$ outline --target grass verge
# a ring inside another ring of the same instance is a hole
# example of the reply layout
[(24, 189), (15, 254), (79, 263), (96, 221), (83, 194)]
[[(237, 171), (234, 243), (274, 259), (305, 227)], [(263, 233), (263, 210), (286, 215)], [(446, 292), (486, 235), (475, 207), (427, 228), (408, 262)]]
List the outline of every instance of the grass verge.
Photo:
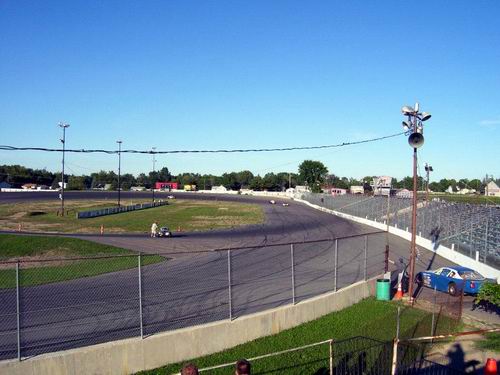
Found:
[[(149, 231), (152, 223), (156, 221), (162, 226), (167, 226), (176, 231), (179, 226), (182, 230), (195, 231), (228, 228), (237, 226), (263, 223), (265, 214), (259, 205), (234, 202), (175, 200), (169, 201), (170, 205), (88, 219), (76, 219), (76, 212), (81, 211), (113, 207), (114, 203), (104, 200), (91, 200), (73, 201), (69, 200), (66, 204), (69, 214), (63, 217), (57, 215), (58, 208), (53, 201), (37, 202), (30, 202), (0, 205), (0, 229), (17, 230), (20, 224), (23, 230), (30, 231), (40, 231), (90, 233), (99, 233), (101, 226), (104, 227), (105, 232), (115, 232), (144, 233)], [(145, 200), (124, 201), (122, 205), (129, 205), (143, 202)]]
[[(341, 311), (330, 314), (316, 320), (282, 332), (276, 335), (261, 338), (209, 356), (194, 359), (190, 360), (201, 368), (235, 361), (240, 358), (248, 358), (322, 341), (333, 338), (338, 344), (334, 347), (334, 356), (337, 364), (351, 346), (353, 351), (363, 340), (368, 342), (368, 346), (373, 346), (369, 340), (357, 339), (358, 343), (349, 340), (342, 343), (341, 340), (358, 336), (362, 336), (384, 341), (389, 341), (393, 339), (396, 333), (397, 304), (390, 302), (384, 302), (369, 298)], [(320, 374), (327, 373), (329, 353), (328, 344), (323, 346), (256, 361), (254, 365), (254, 373)], [(400, 324), (401, 338), (406, 338), (429, 334), (432, 317), (429, 313), (417, 309), (403, 308)], [(171, 374), (179, 372), (182, 364), (178, 363), (153, 370), (138, 373), (144, 375), (150, 375)], [(448, 318), (442, 317), (438, 323), (437, 333), (448, 332), (449, 327), (460, 328), (457, 323), (451, 324)], [(384, 349), (380, 345), (374, 349), (370, 349), (370, 357), (373, 365)], [(207, 372), (211, 374), (226, 374), (231, 372), (231, 367)]]
[[(16, 276), (15, 263), (7, 263), (19, 259), (20, 261), (20, 286), (27, 286), (44, 284), (98, 275), (137, 267), (138, 262), (137, 253), (130, 250), (73, 238), (45, 236), (24, 236), (5, 234), (0, 234), (0, 288), (14, 288), (16, 284)], [(165, 260), (160, 256), (144, 256), (142, 260), (143, 265), (153, 264)]]
[(500, 333), (489, 333), (485, 335), (485, 340), (484, 340), (477, 342), (476, 347), (482, 350), (489, 350), (494, 351), (498, 353), (500, 353)]

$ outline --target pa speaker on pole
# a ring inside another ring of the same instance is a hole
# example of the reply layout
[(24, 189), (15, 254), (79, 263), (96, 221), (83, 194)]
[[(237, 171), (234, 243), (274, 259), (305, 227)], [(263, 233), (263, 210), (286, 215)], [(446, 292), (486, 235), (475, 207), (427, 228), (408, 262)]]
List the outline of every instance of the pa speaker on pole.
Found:
[(413, 148), (417, 148), (421, 147), (424, 143), (424, 137), (421, 133), (415, 132), (416, 133), (413, 133), (409, 136), (408, 141), (409, 145)]

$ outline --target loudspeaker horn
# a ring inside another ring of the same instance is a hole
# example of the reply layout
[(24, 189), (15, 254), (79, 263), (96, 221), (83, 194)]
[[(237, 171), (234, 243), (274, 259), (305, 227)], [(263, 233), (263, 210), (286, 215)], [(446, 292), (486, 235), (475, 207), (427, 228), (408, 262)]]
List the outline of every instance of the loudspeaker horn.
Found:
[(421, 147), (424, 143), (424, 136), (420, 133), (413, 133), (409, 136), (408, 141), (409, 145), (413, 148), (417, 148)]

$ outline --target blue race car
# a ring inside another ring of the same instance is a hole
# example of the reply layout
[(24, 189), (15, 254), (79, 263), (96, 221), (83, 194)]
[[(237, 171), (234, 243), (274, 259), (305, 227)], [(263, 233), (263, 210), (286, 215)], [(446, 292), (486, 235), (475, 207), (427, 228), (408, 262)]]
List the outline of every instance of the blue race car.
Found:
[(489, 281), (480, 274), (472, 269), (460, 266), (453, 266), (449, 267), (443, 267), (433, 271), (426, 271), (417, 273), (415, 281), (420, 286), (425, 286), (433, 289), (435, 288), (440, 291), (449, 293), (450, 295), (455, 296), (463, 289), (464, 293), (471, 294), (477, 294), (481, 286), (484, 282)]

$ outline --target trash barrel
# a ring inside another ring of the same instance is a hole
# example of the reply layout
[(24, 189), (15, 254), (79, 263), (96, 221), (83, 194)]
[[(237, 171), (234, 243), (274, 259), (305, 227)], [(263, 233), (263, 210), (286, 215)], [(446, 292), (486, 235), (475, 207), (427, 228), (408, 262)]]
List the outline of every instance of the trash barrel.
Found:
[(390, 280), (388, 279), (377, 279), (376, 290), (376, 299), (378, 300), (389, 301), (390, 299)]

